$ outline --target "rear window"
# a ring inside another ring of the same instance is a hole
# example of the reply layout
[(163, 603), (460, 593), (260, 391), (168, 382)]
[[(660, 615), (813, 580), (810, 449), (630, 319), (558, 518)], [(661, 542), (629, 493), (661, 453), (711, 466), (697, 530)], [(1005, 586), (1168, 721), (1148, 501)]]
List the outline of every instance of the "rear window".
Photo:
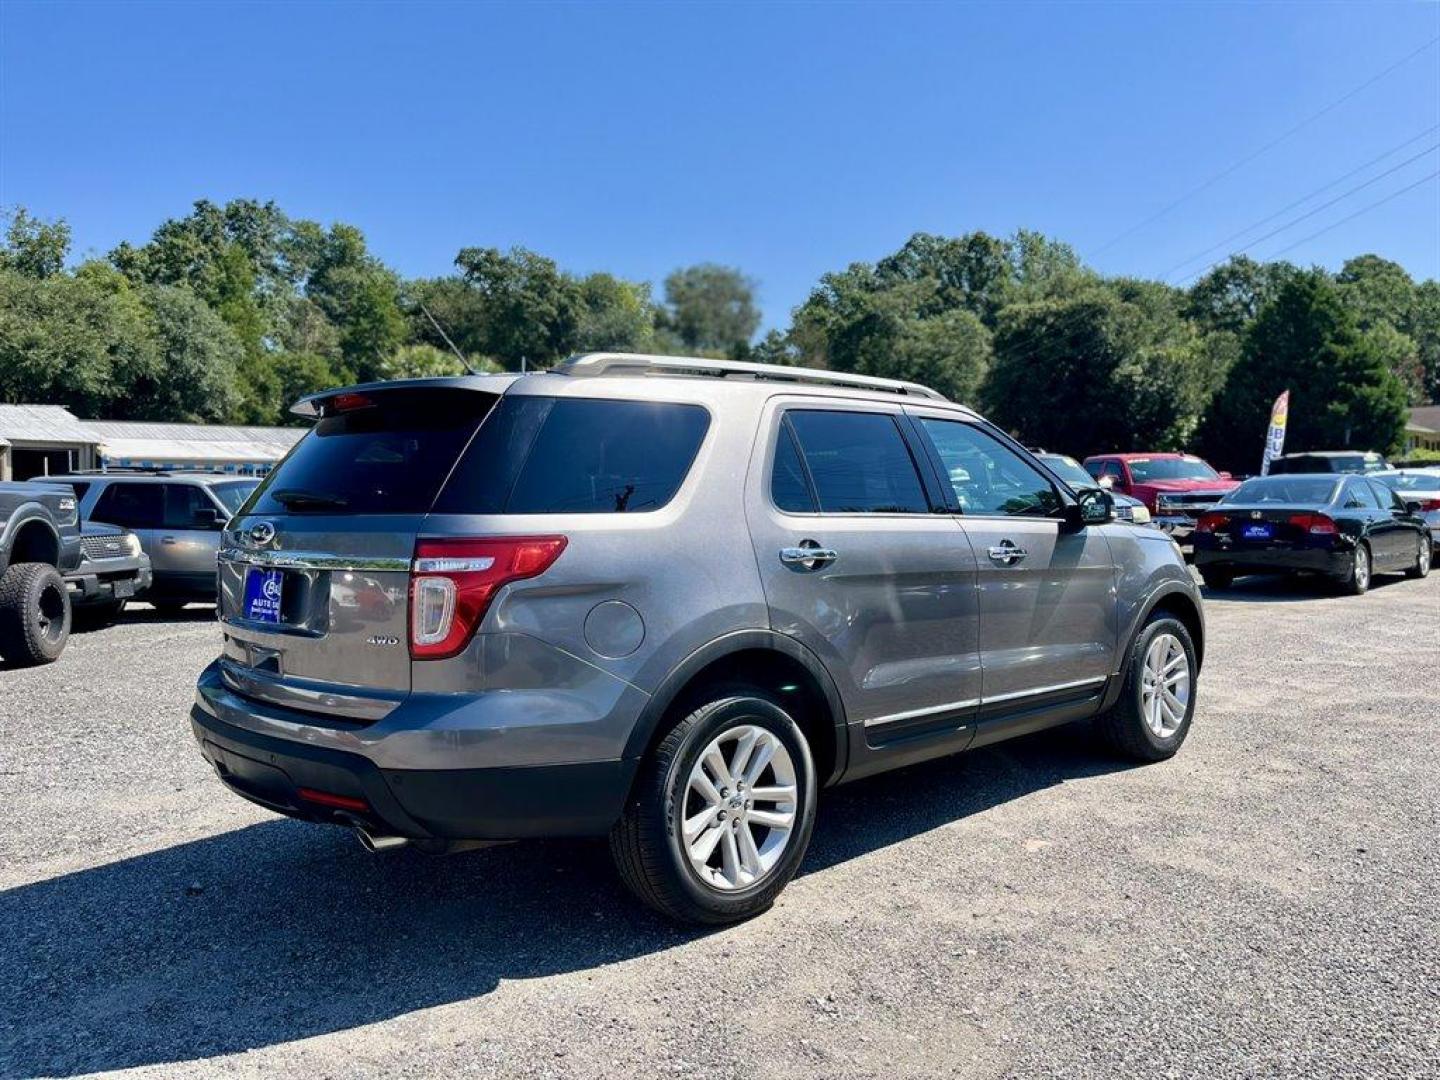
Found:
[(1273, 476), (1252, 478), (1222, 498), (1221, 502), (1235, 504), (1269, 503), (1284, 504), (1326, 504), (1330, 502), (1338, 481), (1330, 477)]
[(371, 405), (321, 419), (282, 462), (262, 480), (248, 510), (266, 514), (301, 513), (422, 513), (429, 509), (448, 473), (496, 400), (496, 395), (476, 391), (420, 388), (388, 390), (375, 394)]
[(529, 396), (506, 397), (481, 429), (434, 507), (436, 512), (477, 514), (632, 513), (658, 510), (673, 498), (689, 471), (709, 426), (709, 413), (697, 405)]

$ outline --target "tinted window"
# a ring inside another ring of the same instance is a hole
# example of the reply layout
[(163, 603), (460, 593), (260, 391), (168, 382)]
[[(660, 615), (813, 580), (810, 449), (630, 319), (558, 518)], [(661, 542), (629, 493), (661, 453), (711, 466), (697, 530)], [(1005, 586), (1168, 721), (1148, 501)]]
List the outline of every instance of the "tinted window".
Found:
[(822, 512), (834, 513), (928, 513), (930, 508), (914, 463), (893, 416), (869, 413), (796, 410), (787, 413), (814, 485)]
[(1352, 481), (1346, 485), (1344, 506), (1348, 508), (1380, 509), (1381, 505), (1375, 493), (1369, 484), (1361, 481)]
[(788, 424), (782, 424), (778, 434), (771, 480), (771, 491), (774, 504), (780, 510), (798, 513), (809, 513), (818, 511), (815, 495), (805, 474), (803, 465)]
[(161, 527), (164, 514), (164, 486), (160, 484), (115, 483), (108, 485), (101, 494), (91, 515), (91, 519), (128, 528), (141, 529), (153, 529)]
[(1060, 510), (1060, 499), (1051, 481), (1012, 450), (971, 424), (923, 418), (920, 423), (934, 445), (962, 513), (1047, 516)]
[(1368, 482), (1368, 486), (1371, 488), (1379, 506), (1385, 509), (1405, 510), (1405, 502), (1396, 492), (1373, 480)]
[(408, 389), (377, 392), (370, 405), (320, 420), (276, 468), (263, 479), (250, 509), (263, 514), (297, 513), (416, 513), (428, 510), (447, 474), (496, 399), (494, 395), (466, 390)]
[(675, 495), (693, 463), (710, 421), (705, 409), (693, 405), (537, 397), (507, 397), (483, 426), (436, 505), (436, 511), (456, 513), (608, 513), (652, 511), (665, 505)]
[(1237, 488), (1223, 497), (1220, 502), (1237, 504), (1264, 503), (1310, 505), (1329, 504), (1336, 487), (1336, 480), (1326, 477), (1280, 476), (1253, 478), (1244, 482)]

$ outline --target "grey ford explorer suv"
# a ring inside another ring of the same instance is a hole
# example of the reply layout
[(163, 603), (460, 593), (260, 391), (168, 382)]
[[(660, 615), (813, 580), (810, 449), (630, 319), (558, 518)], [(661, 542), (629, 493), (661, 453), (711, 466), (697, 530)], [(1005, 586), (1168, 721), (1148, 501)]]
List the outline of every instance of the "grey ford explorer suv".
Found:
[(295, 407), (317, 423), (226, 525), (219, 556), (223, 653), (200, 677), (191, 723), (204, 755), (234, 792), (288, 816), (355, 827), (368, 847), (453, 851), (487, 839), (608, 834), (622, 878), (645, 902), (678, 919), (721, 924), (763, 911), (796, 872), (812, 834), (818, 788), (1083, 718), (1123, 755), (1152, 762), (1175, 754), (1191, 725), (1204, 641), (1201, 599), (1175, 545), (1161, 532), (1115, 524), (1106, 492), (1064, 487), (1019, 445), (972, 412), (919, 385), (802, 369), (679, 358), (591, 353), (543, 374), (439, 378), (358, 386), (314, 395)]

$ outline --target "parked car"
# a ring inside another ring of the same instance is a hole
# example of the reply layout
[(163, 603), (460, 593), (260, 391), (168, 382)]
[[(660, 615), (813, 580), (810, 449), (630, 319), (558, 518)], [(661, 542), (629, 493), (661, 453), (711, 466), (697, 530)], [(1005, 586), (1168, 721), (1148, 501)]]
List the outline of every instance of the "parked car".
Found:
[(80, 558), (80, 538), (75, 493), (64, 485), (33, 482), (0, 482), (0, 657), (16, 667), (49, 663), (61, 656), (69, 634), (72, 615), (69, 597), (61, 575), (75, 568)]
[(1412, 509), (1423, 517), (1429, 527), (1433, 543), (1440, 546), (1440, 468), (1413, 468), (1378, 474), (1376, 478), (1400, 496), (1408, 505), (1415, 504)]
[(1327, 576), (1353, 595), (1366, 592), (1375, 573), (1400, 572), (1423, 579), (1431, 569), (1432, 545), (1428, 525), (1396, 493), (1375, 478), (1348, 474), (1306, 474), (1250, 478), (1200, 519), (1194, 539), (1195, 564), (1208, 587), (1227, 588), (1236, 576), (1252, 573), (1311, 573)]
[(74, 487), (79, 500), (82, 519), (119, 526), (134, 532), (151, 562), (153, 582), (144, 598), (162, 612), (176, 613), (188, 603), (216, 601), (216, 558), (221, 530), (259, 481), (255, 478), (222, 473), (205, 473), (116, 471), (100, 474), (78, 474), (57, 478)]
[[(1047, 469), (1077, 492), (1086, 488), (1096, 486), (1097, 482), (1077, 460), (1065, 455), (1034, 450), (1035, 456)], [(1139, 500), (1118, 492), (1111, 492), (1116, 520), (1128, 521), (1135, 524), (1147, 524), (1151, 522), (1150, 510)]]
[(1155, 524), (1179, 541), (1188, 539), (1201, 515), (1239, 484), (1227, 473), (1218, 472), (1202, 459), (1193, 455), (1176, 453), (1129, 453), (1090, 456), (1085, 459), (1084, 467), (1100, 484), (1113, 492), (1127, 495), (1139, 500), (1147, 507)]
[(82, 558), (77, 568), (63, 576), (70, 593), (75, 622), (98, 626), (110, 623), (122, 612), (128, 600), (141, 595), (152, 583), (151, 563), (135, 534), (119, 527), (97, 522), (85, 522), (82, 526)]
[(1334, 451), (1309, 451), (1280, 455), (1271, 462), (1268, 475), (1279, 475), (1317, 473), (1324, 474), (1353, 473), (1367, 474), (1387, 471), (1390, 467), (1382, 455), (1373, 451), (1338, 450)]
[(296, 410), (319, 420), (225, 529), (220, 556), (222, 655), (201, 675), (190, 720), (204, 755), (235, 793), (294, 818), (355, 827), (367, 847), (451, 850), (478, 840), (608, 834), (621, 876), (640, 898), (675, 918), (721, 924), (768, 907), (801, 863), (815, 818), (817, 788), (1086, 717), (1121, 754), (1149, 762), (1174, 755), (1191, 725), (1205, 641), (1200, 594), (1175, 546), (1159, 532), (1115, 523), (1106, 492), (1071, 493), (1011, 439), (971, 411), (915, 384), (824, 371), (697, 359), (600, 354), (573, 359), (551, 373), (424, 379), (358, 386), (305, 398)]

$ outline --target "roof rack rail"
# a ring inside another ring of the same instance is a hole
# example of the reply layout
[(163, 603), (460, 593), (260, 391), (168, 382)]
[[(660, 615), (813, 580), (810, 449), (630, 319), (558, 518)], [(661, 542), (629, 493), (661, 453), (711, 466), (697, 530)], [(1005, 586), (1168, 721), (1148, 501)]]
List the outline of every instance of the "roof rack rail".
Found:
[(737, 376), (760, 380), (846, 387), (947, 401), (941, 393), (918, 383), (818, 369), (705, 358), (607, 352), (574, 355), (551, 370), (556, 374), (586, 377), (627, 374), (687, 374), (720, 377)]

